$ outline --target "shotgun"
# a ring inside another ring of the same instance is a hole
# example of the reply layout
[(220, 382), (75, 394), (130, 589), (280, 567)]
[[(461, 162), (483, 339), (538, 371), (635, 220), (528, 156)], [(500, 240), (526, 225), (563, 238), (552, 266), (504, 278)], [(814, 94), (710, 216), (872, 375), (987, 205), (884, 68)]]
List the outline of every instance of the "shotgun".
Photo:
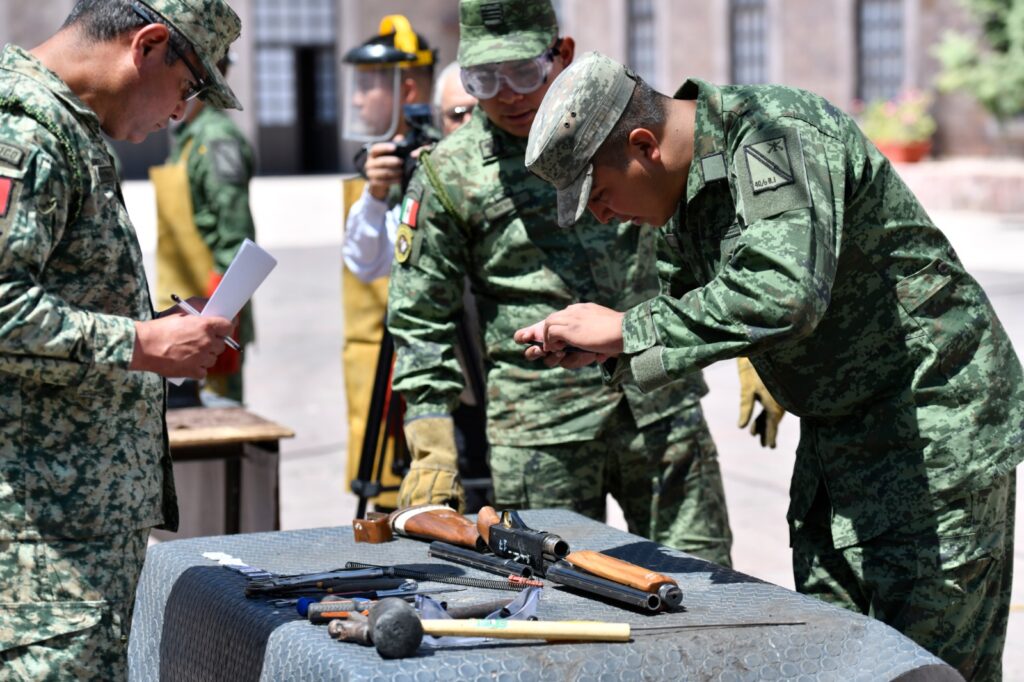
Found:
[[(551, 581), (651, 610), (678, 608), (682, 601), (682, 592), (674, 579), (642, 567), (598, 552), (586, 550), (570, 552), (568, 544), (560, 537), (551, 533), (530, 529), (515, 511), (503, 511), (500, 516), (492, 507), (485, 506), (478, 512), (477, 525), (481, 538), (497, 556), (525, 563)], [(633, 591), (616, 590), (615, 587), (624, 587)], [(649, 600), (639, 593), (656, 597)]]

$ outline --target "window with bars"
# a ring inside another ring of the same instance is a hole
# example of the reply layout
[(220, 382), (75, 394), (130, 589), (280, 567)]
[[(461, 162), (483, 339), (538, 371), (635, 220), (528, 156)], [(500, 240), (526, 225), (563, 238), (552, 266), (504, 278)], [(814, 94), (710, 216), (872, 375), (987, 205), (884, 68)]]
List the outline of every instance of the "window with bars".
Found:
[(857, 96), (864, 101), (893, 98), (899, 94), (903, 84), (904, 59), (903, 0), (859, 0), (857, 7), (857, 61), (858, 65)]
[(319, 45), (334, 43), (335, 13), (334, 0), (292, 0), (288, 3), (277, 0), (254, 0), (255, 38), (258, 43), (285, 43), (297, 45)]
[(733, 83), (743, 84), (764, 83), (768, 81), (768, 22), (767, 9), (765, 0), (730, 0), (730, 76)]
[(315, 77), (316, 87), (315, 92), (316, 96), (315, 109), (317, 122), (327, 124), (338, 121), (336, 76), (337, 72), (335, 67), (337, 60), (333, 50), (325, 49), (316, 54), (317, 67)]
[(255, 58), (256, 97), (258, 105), (257, 117), (260, 125), (271, 126), (287, 126), (295, 124), (298, 111), (295, 48), (317, 46), (326, 48), (317, 60), (316, 87), (316, 117), (318, 122), (329, 122), (337, 119), (337, 93), (336, 76), (337, 66), (333, 57), (335, 18), (335, 0), (296, 0), (286, 3), (275, 0), (253, 0), (254, 32), (257, 44)]
[(627, 40), (629, 66), (646, 81), (656, 86), (656, 53), (655, 14), (654, 0), (629, 0), (627, 22), (628, 29)]
[(257, 110), (259, 124), (269, 126), (284, 126), (294, 124), (296, 117), (295, 61), (293, 51), (285, 47), (261, 47), (256, 50)]

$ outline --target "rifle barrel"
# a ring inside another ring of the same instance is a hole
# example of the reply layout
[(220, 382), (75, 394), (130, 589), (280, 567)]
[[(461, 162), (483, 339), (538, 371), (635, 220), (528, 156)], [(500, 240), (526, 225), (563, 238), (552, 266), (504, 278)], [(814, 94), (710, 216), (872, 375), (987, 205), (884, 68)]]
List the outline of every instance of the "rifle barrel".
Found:
[(662, 608), (662, 600), (659, 595), (645, 592), (597, 576), (584, 573), (575, 569), (565, 561), (559, 561), (547, 567), (545, 577), (550, 581), (626, 604), (643, 610), (658, 611)]

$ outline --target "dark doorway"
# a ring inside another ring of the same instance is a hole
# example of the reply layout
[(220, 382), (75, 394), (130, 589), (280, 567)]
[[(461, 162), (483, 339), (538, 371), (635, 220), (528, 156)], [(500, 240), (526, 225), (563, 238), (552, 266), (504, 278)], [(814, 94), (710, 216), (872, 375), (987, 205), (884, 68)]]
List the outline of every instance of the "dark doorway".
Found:
[(334, 51), (328, 47), (302, 47), (297, 50), (296, 58), (297, 72), (296, 77), (297, 95), (298, 135), (301, 168), (304, 173), (324, 173), (335, 172), (339, 169), (338, 156), (338, 121), (336, 100)]

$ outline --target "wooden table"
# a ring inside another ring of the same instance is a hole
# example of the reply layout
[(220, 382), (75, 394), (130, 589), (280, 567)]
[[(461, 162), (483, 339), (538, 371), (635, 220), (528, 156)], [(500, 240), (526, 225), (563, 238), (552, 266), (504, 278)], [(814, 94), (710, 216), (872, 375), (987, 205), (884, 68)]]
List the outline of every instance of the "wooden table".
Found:
[[(194, 407), (167, 410), (167, 422), (169, 441), (172, 458), (175, 462), (213, 460), (223, 461), (225, 465), (225, 506), (224, 511), (225, 533), (233, 534), (241, 531), (242, 460), (248, 448), (256, 448), (266, 453), (279, 454), (279, 440), (294, 437), (293, 430), (249, 412), (241, 407), (214, 408)], [(280, 520), (278, 486), (274, 485), (275, 518), (273, 531), (280, 529)]]

